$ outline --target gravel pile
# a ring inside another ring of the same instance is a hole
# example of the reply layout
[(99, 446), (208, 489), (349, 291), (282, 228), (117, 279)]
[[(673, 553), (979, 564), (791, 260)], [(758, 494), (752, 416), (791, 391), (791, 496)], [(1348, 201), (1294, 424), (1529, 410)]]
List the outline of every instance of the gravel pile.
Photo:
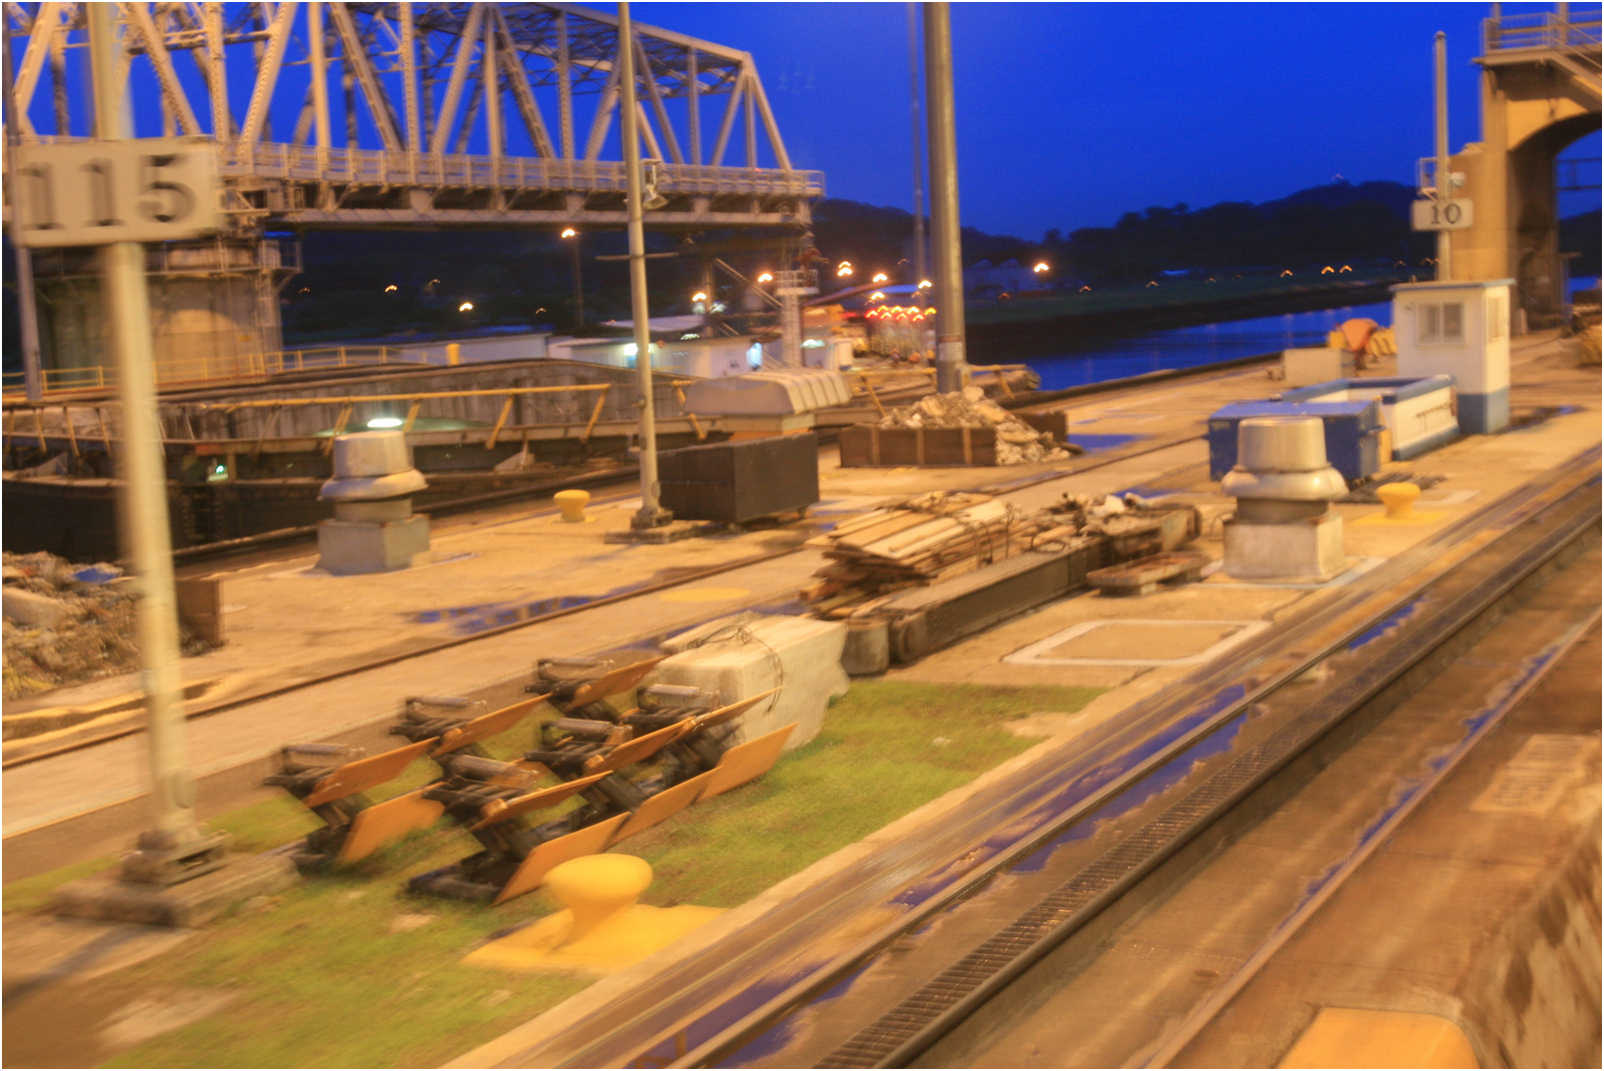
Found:
[[(115, 564), (75, 565), (47, 552), (3, 555), (3, 697), (10, 700), (139, 669), (135, 592)], [(181, 650), (185, 654), (198, 654), (210, 649), (204, 640), (180, 629)]]
[(971, 385), (958, 392), (927, 395), (912, 405), (890, 411), (878, 422), (882, 428), (979, 428), (990, 427), (996, 430), (996, 459), (999, 466), (1064, 459), (1070, 456), (1069, 452), (1058, 445), (1050, 433), (1037, 431), (997, 404), (986, 399), (983, 390)]

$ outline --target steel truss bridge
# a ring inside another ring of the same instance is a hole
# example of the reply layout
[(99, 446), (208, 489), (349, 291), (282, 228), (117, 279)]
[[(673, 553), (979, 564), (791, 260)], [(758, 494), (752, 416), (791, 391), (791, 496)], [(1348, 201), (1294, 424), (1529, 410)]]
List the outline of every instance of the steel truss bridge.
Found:
[[(308, 3), (119, 3), (123, 66), (138, 136), (189, 135), (215, 142), (230, 219), (239, 234), (259, 233), (264, 226), (371, 227), (578, 224), (624, 224), (626, 180), (620, 129), (619, 35), (615, 16), (560, 4), (520, 3)], [(638, 113), (648, 186), (663, 200), (646, 218), (652, 227), (807, 226), (810, 200), (823, 195), (823, 175), (793, 168), (750, 54), (638, 23), (633, 28)], [(90, 131), (86, 16), (83, 3), (6, 3), (4, 7), (8, 137), (21, 142), (87, 137)]]

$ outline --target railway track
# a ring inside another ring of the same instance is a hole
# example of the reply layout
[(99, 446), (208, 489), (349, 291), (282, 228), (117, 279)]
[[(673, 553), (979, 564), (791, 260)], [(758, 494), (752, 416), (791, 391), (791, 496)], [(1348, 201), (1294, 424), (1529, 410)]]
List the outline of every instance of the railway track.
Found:
[[(469, 636), (457, 636), (422, 642), (410, 649), (397, 651), (305, 678), (297, 679), (198, 706), (186, 712), (186, 719), (202, 718), (310, 688), (375, 669), (390, 666), (625, 601), (654, 595), (674, 588), (705, 581), (749, 567), (816, 551), (800, 546), (766, 551), (669, 577), (580, 604), (534, 614), (514, 622), (485, 628)], [(1074, 464), (987, 489), (1002, 495), (1081, 475), (1193, 441), (1198, 435), (1187, 435), (1154, 442), (1141, 442), (1104, 453), (1080, 457)], [(143, 732), (139, 725), (120, 725), (107, 731), (63, 741), (59, 746), (27, 751), (0, 762), (0, 769), (9, 770)], [(598, 506), (627, 499), (630, 495), (622, 493), (596, 500)], [(542, 507), (529, 515), (535, 517), (556, 516), (556, 507)]]
[[(1364, 730), (1475, 641), (1567, 552), (1595, 537), (1599, 518), (1598, 448), (1582, 452), (1498, 502), (1467, 516), (1278, 627), (1275, 641), (1227, 656), (1137, 706), (1095, 738), (1053, 748), (971, 803), (969, 809), (923, 847), (899, 843), (844, 870), (828, 888), (810, 888), (723, 940), (699, 951), (607, 1008), (605, 1016), (561, 1029), (505, 1060), (550, 1066), (900, 1066), (927, 1056), (936, 1064), (965, 1061), (949, 1038), (1000, 993), (1066, 942), (1116, 926), (1134, 888), (1225, 834), (1247, 800), (1287, 789), (1278, 774)], [(1116, 1062), (1163, 1062), (1188, 1040), (1174, 1031)], [(1462, 756), (1508, 707), (1481, 712), (1448, 750)], [(1522, 666), (1550, 664), (1585, 622), (1569, 622)], [(1195, 1033), (1206, 1020), (1204, 1007), (1177, 1016)], [(1516, 679), (1506, 699), (1530, 685)]]

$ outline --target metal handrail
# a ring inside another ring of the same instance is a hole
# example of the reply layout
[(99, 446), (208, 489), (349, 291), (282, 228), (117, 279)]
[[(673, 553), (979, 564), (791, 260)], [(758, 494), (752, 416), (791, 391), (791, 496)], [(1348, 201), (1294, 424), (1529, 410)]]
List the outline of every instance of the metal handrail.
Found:
[(1583, 52), (1599, 50), (1604, 33), (1604, 20), (1596, 10), (1578, 20), (1572, 10), (1563, 18), (1556, 10), (1510, 14), (1483, 20), (1483, 43), (1486, 52), (1546, 50), (1568, 52)]
[[(381, 345), (320, 347), (223, 357), (194, 357), (161, 361), (156, 369), (158, 386), (165, 388), (260, 382), (284, 373), (393, 364), (439, 364), (428, 355)], [(108, 365), (41, 369), (42, 394), (48, 396), (110, 389), (116, 383), (115, 370)], [(6, 402), (26, 393), (24, 372), (4, 372), (0, 382)]]
[[(270, 143), (218, 145), (221, 171), (228, 177), (269, 177), (287, 180), (352, 182), (357, 184), (462, 187), (502, 187), (523, 190), (580, 190), (596, 192), (624, 192), (627, 187), (626, 169), (622, 162), (355, 149)], [(745, 193), (768, 195), (821, 196), (824, 190), (822, 171), (700, 166), (667, 163), (659, 166), (659, 190), (665, 193), (698, 194)]]

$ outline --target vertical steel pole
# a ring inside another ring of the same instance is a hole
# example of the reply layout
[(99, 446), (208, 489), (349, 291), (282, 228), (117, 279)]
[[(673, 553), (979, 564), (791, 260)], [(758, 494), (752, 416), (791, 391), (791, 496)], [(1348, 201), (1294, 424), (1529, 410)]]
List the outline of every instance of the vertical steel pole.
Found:
[(630, 523), (636, 529), (659, 527), (671, 518), (659, 505), (659, 494), (646, 269), (644, 243), (642, 198), (632, 25), (628, 2), (621, 2), (618, 8), (619, 62), (619, 103), (627, 178), (628, 240), (632, 309), (640, 401), (640, 451), (641, 507)]
[[(103, 248), (103, 283), (107, 296), (109, 333), (118, 371), (124, 449), (120, 450), (125, 548), (139, 581), (138, 633), (146, 704), (156, 837), (140, 839), (142, 848), (169, 849), (199, 839), (193, 812), (194, 789), (186, 762), (178, 664), (179, 652), (164, 463), (159, 432), (143, 246), (134, 242), (117, 242)], [(107, 140), (128, 138), (132, 132), (127, 98), (118, 74), (117, 4), (87, 4), (96, 137)]]
[(925, 3), (924, 15), (926, 80), (929, 132), (934, 259), (936, 268), (937, 312), (937, 388), (944, 393), (961, 389), (966, 371), (962, 265), (961, 258), (954, 108), (952, 87), (949, 3)]
[(926, 278), (927, 265), (925, 247), (924, 195), (925, 167), (923, 144), (923, 125), (920, 113), (920, 68), (917, 13), (918, 3), (907, 4), (908, 48), (910, 71), (910, 108), (913, 190), (913, 223), (915, 304), (924, 307), (926, 295), (917, 285)]
[[(1436, 199), (1440, 207), (1439, 220), (1444, 219), (1447, 202), (1452, 197), (1449, 148), (1445, 32), (1437, 31), (1434, 42), (1436, 115), (1435, 120), (1436, 152)], [(1437, 279), (1442, 282), (1451, 279), (1451, 240), (1449, 230), (1438, 230), (1437, 241)]]
[[(30, 402), (39, 402), (42, 398), (42, 379), (35, 293), (30, 249), (15, 241), (13, 245), (16, 270), (17, 294), (25, 393)], [(18, 112), (13, 89), (11, 38), (7, 33), (0, 45), (0, 56), (3, 60), (4, 101), (5, 127), (4, 151), (9, 156), (20, 129), (16, 119)], [(7, 174), (14, 173), (8, 158), (6, 169)]]

